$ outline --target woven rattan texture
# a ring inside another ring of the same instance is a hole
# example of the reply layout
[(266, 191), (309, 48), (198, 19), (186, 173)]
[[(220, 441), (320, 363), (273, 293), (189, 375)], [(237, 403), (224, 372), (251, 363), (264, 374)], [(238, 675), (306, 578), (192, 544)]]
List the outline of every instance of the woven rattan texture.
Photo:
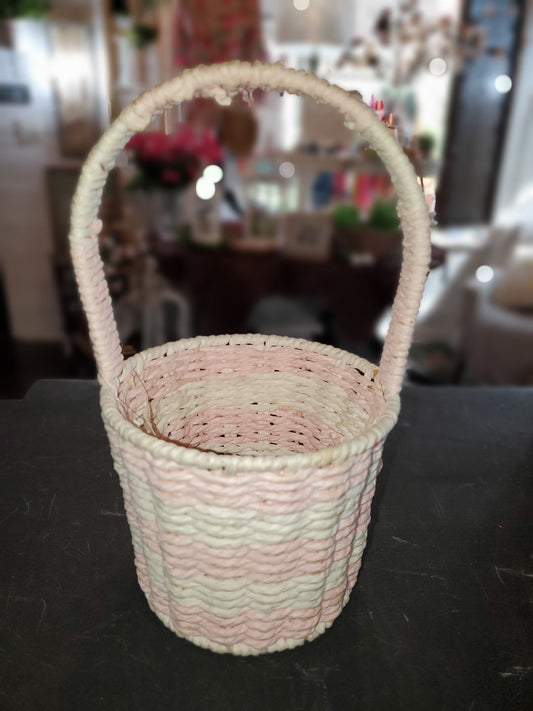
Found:
[[(365, 543), (373, 491), (382, 449), (382, 438), (358, 455), (321, 467), (303, 467), (296, 470), (228, 472), (221, 456), (219, 469), (191, 467), (155, 458), (148, 449), (135, 447), (108, 426), (115, 466), (120, 476), (133, 540), (139, 581), (152, 609), (168, 627), (204, 647), (239, 654), (255, 654), (295, 646), (323, 632), (339, 614), (356, 580)], [(218, 452), (260, 455), (278, 450), (291, 454), (317, 450), (361, 435), (387, 410), (383, 392), (370, 364), (337, 350), (296, 340), (248, 335), (235, 343), (219, 338), (194, 340), (169, 345), (129, 362), (118, 394), (126, 417), (144, 433), (154, 429), (184, 446)]]
[(174, 463), (164, 469), (155, 467), (150, 454), (127, 451), (123, 440), (110, 433), (115, 464), (121, 476), (127, 514), (132, 533), (139, 582), (153, 610), (168, 627), (199, 645), (217, 651), (238, 654), (256, 654), (295, 646), (320, 634), (338, 616), (356, 580), (364, 547), (381, 447), (377, 445), (369, 452), (341, 464), (299, 473), (287, 480), (282, 474), (242, 473), (228, 478), (223, 472), (184, 470)]
[(167, 353), (145, 363), (142, 372), (133, 371), (122, 383), (119, 393), (126, 417), (146, 431), (188, 447), (221, 453), (252, 454), (307, 452), (334, 445), (357, 436), (384, 411), (383, 397), (375, 397), (380, 392), (374, 382), (365, 378), (363, 371), (347, 364), (341, 364), (331, 355), (311, 352), (270, 341), (268, 349), (261, 340), (261, 348), (250, 342), (230, 347), (223, 345)]

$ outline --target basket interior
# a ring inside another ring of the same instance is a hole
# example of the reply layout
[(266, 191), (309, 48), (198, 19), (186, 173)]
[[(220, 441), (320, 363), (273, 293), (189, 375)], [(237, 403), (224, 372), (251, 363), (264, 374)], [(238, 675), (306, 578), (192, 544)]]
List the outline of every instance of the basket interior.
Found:
[(254, 342), (222, 343), (215, 337), (212, 343), (179, 342), (144, 354), (130, 359), (122, 376), (118, 397), (123, 416), (149, 434), (184, 446), (210, 452), (249, 455), (284, 454), (310, 452), (354, 438), (370, 428), (386, 407), (381, 385), (373, 379), (375, 369), (365, 362), (336, 349), (319, 346), (315, 352), (311, 343), (295, 345), (267, 339)]

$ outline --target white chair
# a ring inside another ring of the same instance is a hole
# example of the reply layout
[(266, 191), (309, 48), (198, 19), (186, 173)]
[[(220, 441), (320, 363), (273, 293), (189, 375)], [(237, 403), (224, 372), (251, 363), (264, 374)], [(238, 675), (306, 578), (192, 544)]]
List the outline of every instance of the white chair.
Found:
[[(465, 362), (465, 380), (472, 382), (499, 385), (520, 385), (533, 383), (533, 260), (531, 264), (531, 279), (525, 283), (525, 289), (520, 296), (515, 286), (518, 278), (517, 265), (520, 269), (520, 263), (518, 257), (511, 257), (504, 266), (494, 269), (494, 277), (490, 282), (483, 283), (473, 277), (466, 283), (464, 293), (463, 346)], [(511, 289), (513, 298), (507, 298), (505, 294), (506, 283)]]
[(133, 334), (139, 333), (141, 338), (141, 346), (143, 350), (166, 342), (192, 336), (191, 319), (191, 310), (189, 300), (180, 292), (168, 284), (158, 272), (155, 260), (149, 256), (146, 261), (145, 271), (140, 281), (114, 305), (114, 312), (120, 337), (123, 343), (128, 343)]

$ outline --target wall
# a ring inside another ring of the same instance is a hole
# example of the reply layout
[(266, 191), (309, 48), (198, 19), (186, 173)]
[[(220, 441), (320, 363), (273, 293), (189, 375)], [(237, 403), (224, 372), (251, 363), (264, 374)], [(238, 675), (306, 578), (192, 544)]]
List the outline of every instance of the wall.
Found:
[(32, 101), (26, 105), (4, 104), (0, 113), (0, 146), (2, 165), (0, 176), (0, 215), (1, 225), (0, 260), (4, 274), (13, 337), (23, 340), (60, 340), (61, 334), (59, 310), (51, 267), (52, 238), (50, 229), (44, 171), (45, 165), (57, 163), (58, 156), (53, 99), (47, 72), (48, 62), (48, 50), (44, 25), (34, 21), (16, 21), (13, 28), (13, 50), (2, 50), (3, 73), (29, 86)]
[[(58, 341), (63, 338), (59, 306), (51, 264), (53, 245), (45, 172), (47, 167), (79, 165), (79, 161), (63, 159), (58, 145), (56, 111), (51, 80), (51, 68), (47, 28), (44, 22), (17, 19), (13, 24), (12, 49), (0, 48), (0, 82), (21, 82), (29, 87), (31, 98), (30, 104), (2, 104), (0, 112), (0, 264), (5, 282), (12, 336), (16, 339), (30, 341)], [(95, 69), (99, 76), (105, 75), (105, 60), (102, 42), (103, 33), (96, 31), (100, 21), (100, 0), (95, 0), (91, 3), (67, 1), (54, 3), (52, 18), (59, 18), (64, 8), (69, 19), (76, 8), (86, 15), (93, 29), (98, 60)], [(106, 85), (101, 83), (98, 100), (100, 123), (107, 121)]]

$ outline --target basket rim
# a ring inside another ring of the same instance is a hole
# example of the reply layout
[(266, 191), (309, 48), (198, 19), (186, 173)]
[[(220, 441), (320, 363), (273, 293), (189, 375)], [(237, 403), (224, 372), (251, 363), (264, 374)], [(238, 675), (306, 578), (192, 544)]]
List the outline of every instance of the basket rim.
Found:
[[(160, 346), (144, 350), (126, 360), (121, 374), (109, 385), (102, 383), (100, 397), (102, 416), (105, 423), (121, 437), (135, 446), (152, 454), (154, 458), (170, 460), (180, 465), (228, 472), (258, 472), (288, 470), (292, 471), (343, 463), (348, 457), (360, 454), (385, 438), (396, 423), (399, 414), (400, 394), (385, 392), (379, 377), (378, 366), (356, 355), (330, 345), (290, 337), (256, 334), (236, 334), (232, 335), (202, 336), (166, 343)], [(149, 361), (185, 350), (198, 349), (217, 345), (246, 345), (261, 346), (265, 349), (275, 346), (282, 346), (333, 357), (339, 362), (348, 364), (361, 371), (365, 378), (380, 388), (385, 404), (384, 412), (363, 432), (355, 438), (309, 452), (299, 452), (281, 455), (245, 455), (204, 451), (164, 440), (145, 432), (125, 418), (119, 409), (119, 389), (123, 381), (136, 370), (136, 366), (142, 366)]]

